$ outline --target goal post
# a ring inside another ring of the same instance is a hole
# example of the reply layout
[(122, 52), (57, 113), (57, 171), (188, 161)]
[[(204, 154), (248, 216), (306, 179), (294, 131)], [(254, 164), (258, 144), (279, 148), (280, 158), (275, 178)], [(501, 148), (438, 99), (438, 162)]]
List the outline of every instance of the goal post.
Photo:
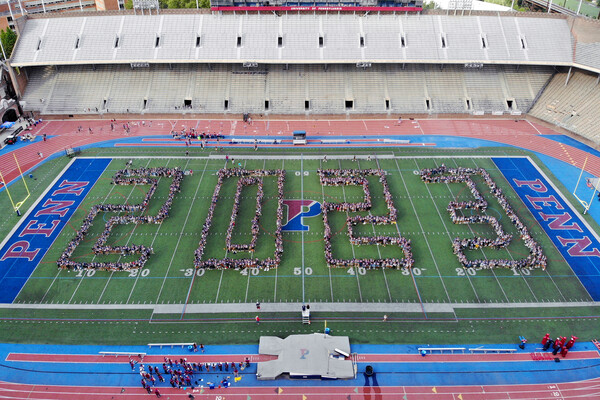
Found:
[(30, 196), (30, 191), (19, 164), (16, 155), (13, 153), (14, 158), (18, 169), (19, 170), (19, 174), (24, 185), (27, 193), (24, 199), (20, 201), (15, 202), (10, 192), (9, 187), (3, 175), (0, 171), (0, 178), (9, 198), (14, 211), (20, 216), (20, 210), (21, 206), (25, 203)]
[(582, 199), (577, 193), (578, 188), (583, 176), (583, 175), (588, 158), (586, 158), (581, 169), (580, 174), (572, 194), (579, 202), (584, 208), (583, 214), (586, 214), (589, 210), (596, 194), (600, 191), (600, 179), (596, 178), (585, 178), (586, 186), (594, 190), (589, 201)]

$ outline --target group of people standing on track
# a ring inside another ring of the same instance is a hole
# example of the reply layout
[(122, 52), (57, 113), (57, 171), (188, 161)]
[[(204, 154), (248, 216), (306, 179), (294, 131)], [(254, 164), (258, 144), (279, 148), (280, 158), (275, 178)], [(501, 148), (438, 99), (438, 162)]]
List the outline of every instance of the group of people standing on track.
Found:
[[(142, 358), (138, 363), (130, 358), (129, 363), (132, 371), (136, 371), (136, 364), (141, 378), (140, 382), (142, 387), (146, 390), (148, 394), (154, 394), (158, 397), (163, 397), (158, 387), (168, 379), (171, 388), (180, 389), (184, 390), (188, 388), (192, 390), (200, 386), (212, 389), (216, 387), (222, 387), (226, 388), (230, 386), (230, 376), (226, 375), (231, 372), (235, 378), (239, 379), (239, 373), (250, 366), (250, 361), (247, 356), (245, 360), (238, 363), (232, 361), (208, 362), (189, 361), (182, 357), (173, 359), (165, 357), (160, 370), (158, 366), (149, 365), (145, 365)], [(219, 379), (219, 374), (223, 374), (222, 379)], [(204, 352), (204, 345), (201, 350)], [(201, 374), (205, 374), (203, 378)]]
[(553, 355), (557, 355), (559, 352), (563, 357), (567, 357), (566, 356), (575, 343), (578, 337), (572, 335), (569, 341), (566, 337), (558, 337), (554, 340), (550, 338), (550, 334), (548, 332), (542, 339), (541, 343), (543, 346), (543, 350), (548, 351), (551, 347)]

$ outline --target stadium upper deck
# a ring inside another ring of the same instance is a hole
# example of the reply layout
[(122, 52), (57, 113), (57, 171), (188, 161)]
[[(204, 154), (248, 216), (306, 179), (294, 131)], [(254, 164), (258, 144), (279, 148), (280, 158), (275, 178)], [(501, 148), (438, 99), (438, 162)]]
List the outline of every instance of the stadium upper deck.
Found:
[[(426, 114), (517, 115), (528, 113), (536, 102), (535, 116), (560, 125), (593, 140), (598, 140), (597, 104), (574, 106), (576, 100), (600, 98), (600, 87), (592, 84), (584, 97), (578, 85), (600, 73), (600, 24), (595, 20), (543, 14), (474, 12), (464, 16), (428, 11), (421, 14), (275, 13), (229, 13), (168, 10), (157, 15), (134, 15), (130, 13), (88, 13), (54, 16), (29, 17), (17, 24), (20, 35), (9, 64), (20, 67), (17, 90), (24, 110), (46, 115), (67, 116), (86, 114), (207, 114), (258, 113), (286, 115), (313, 114)], [(563, 86), (568, 93), (559, 97), (546, 89), (549, 81), (552, 88)]]
[(569, 66), (574, 63), (573, 40), (568, 20), (563, 18), (518, 17), (514, 15), (481, 15), (473, 16), (427, 15), (286, 14), (279, 16), (271, 14), (242, 15), (212, 13), (205, 14), (117, 15), (27, 19), (10, 64), (17, 67), (52, 65), (86, 64), (173, 63), (233, 63), (256, 62), (261, 64), (390, 63), (454, 63), (515, 64)]

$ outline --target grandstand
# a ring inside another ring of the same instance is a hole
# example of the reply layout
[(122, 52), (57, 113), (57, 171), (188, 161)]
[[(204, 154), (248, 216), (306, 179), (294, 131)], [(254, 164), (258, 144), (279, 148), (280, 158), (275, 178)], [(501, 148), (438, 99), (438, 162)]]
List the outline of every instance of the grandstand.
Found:
[[(443, 68), (433, 65), (376, 65), (366, 70), (347, 65), (331, 65), (325, 70), (323, 66), (302, 64), (293, 66), (267, 65), (250, 71), (238, 65), (220, 64), (209, 67), (201, 64), (156, 65), (145, 68), (133, 68), (123, 65), (90, 67), (86, 66), (33, 67), (29, 70), (30, 84), (23, 98), (27, 109), (47, 115), (55, 114), (140, 113), (239, 113), (310, 114), (375, 113), (484, 113), (527, 112), (533, 101), (553, 72), (551, 67), (516, 67), (492, 65), (468, 70), (461, 66), (450, 65)], [(513, 99), (512, 106), (508, 106), (505, 99)]]
[(600, 132), (598, 128), (600, 124), (600, 116), (597, 111), (600, 103), (600, 89), (598, 85), (598, 77), (585, 72), (574, 72), (567, 81), (568, 73), (556, 74), (536, 104), (531, 111), (531, 115), (572, 131), (596, 143), (600, 143)]
[(600, 27), (595, 21), (556, 15), (475, 13), (462, 16), (431, 12), (422, 14), (294, 13), (266, 14), (168, 12), (157, 15), (110, 14), (68, 15), (59, 17), (33, 16), (19, 22), (20, 36), (10, 63), (28, 83), (18, 88), (24, 109), (46, 117), (133, 114), (235, 115), (245, 113), (272, 115), (438, 115), (442, 114), (483, 115), (519, 115), (527, 113), (592, 139), (597, 139), (595, 109), (598, 88), (594, 74), (600, 73)]

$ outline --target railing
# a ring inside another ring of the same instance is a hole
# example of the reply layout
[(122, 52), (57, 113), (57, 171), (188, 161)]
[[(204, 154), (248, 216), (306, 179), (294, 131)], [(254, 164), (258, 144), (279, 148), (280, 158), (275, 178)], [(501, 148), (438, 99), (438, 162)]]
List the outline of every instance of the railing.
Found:
[(349, 142), (348, 140), (342, 139), (325, 139), (321, 140), (321, 143), (326, 144), (345, 144)]
[(421, 351), (430, 352), (431, 355), (435, 351), (439, 351), (440, 353), (441, 354), (447, 351), (449, 351), (453, 355), (455, 351), (463, 353), (465, 352), (466, 348), (462, 347), (441, 347), (437, 348), (429, 347), (419, 347), (421, 348), (418, 348), (419, 353), (423, 352)]
[(485, 354), (490, 353), (512, 353), (518, 350), (514, 349), (510, 349), (506, 348), (502, 349), (486, 348), (469, 348), (469, 350), (472, 354), (481, 352)]
[(103, 356), (116, 356), (114, 357), (122, 356), (137, 357), (142, 358), (147, 355), (144, 353), (134, 352), (136, 353), (130, 352), (126, 352), (106, 351), (102, 351), (98, 353)]
[(359, 353), (353, 353), (351, 354), (351, 358), (353, 369), (354, 375), (354, 379), (356, 379), (357, 373), (358, 354)]
[(171, 348), (176, 347), (183, 347), (192, 346), (195, 344), (192, 342), (190, 343), (150, 343), (149, 342), (148, 347), (152, 348), (153, 347), (158, 347), (162, 349), (164, 345), (165, 346), (170, 346)]

